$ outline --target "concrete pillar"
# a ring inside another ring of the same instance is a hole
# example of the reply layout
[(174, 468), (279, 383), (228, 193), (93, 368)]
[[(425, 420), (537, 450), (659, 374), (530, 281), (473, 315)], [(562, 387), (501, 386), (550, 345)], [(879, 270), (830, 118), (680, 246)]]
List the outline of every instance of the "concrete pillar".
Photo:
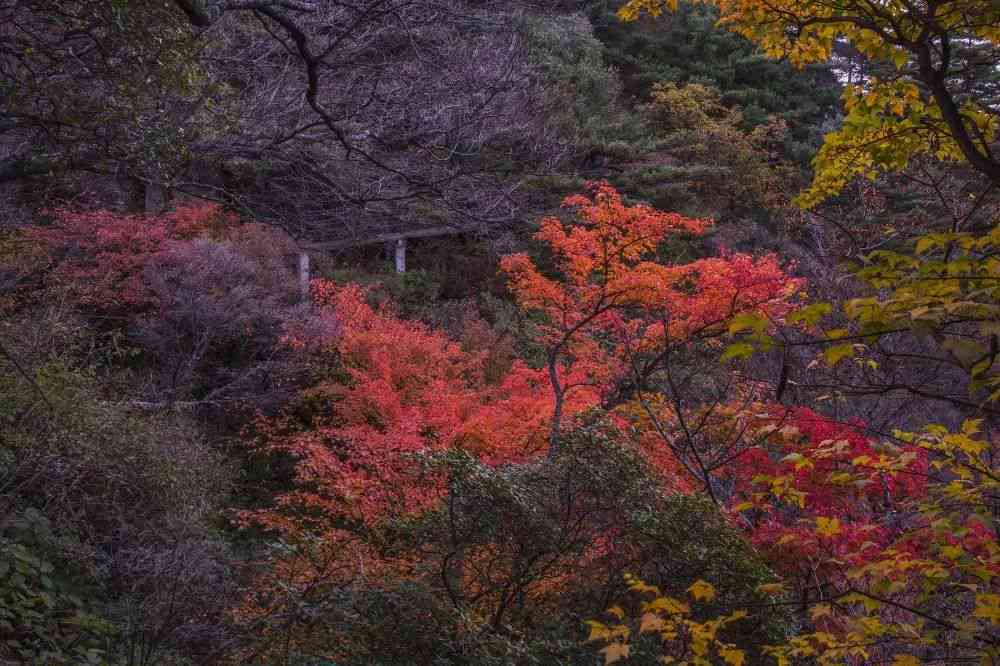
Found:
[(310, 298), (310, 264), (309, 255), (303, 252), (299, 254), (299, 277), (300, 297), (303, 302), (309, 302)]
[(396, 241), (395, 248), (395, 268), (397, 273), (400, 274), (405, 273), (406, 269), (406, 239), (400, 239)]

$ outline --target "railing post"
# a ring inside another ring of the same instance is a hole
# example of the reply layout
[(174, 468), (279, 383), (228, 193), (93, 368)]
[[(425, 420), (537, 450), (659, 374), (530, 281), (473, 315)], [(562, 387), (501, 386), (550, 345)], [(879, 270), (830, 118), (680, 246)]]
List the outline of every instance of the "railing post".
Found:
[(406, 238), (401, 238), (396, 241), (395, 248), (395, 268), (397, 273), (400, 274), (405, 273), (406, 269)]
[(299, 254), (299, 279), (300, 297), (302, 302), (309, 302), (310, 296), (310, 262), (308, 253), (303, 252)]

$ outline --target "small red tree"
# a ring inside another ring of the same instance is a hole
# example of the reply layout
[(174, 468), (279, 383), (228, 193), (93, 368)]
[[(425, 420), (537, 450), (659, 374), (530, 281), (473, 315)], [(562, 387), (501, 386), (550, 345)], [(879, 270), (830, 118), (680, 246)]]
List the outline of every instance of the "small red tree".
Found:
[[(622, 399), (617, 387), (627, 381), (652, 418), (645, 392), (658, 393), (655, 379), (680, 349), (694, 345), (717, 345), (729, 322), (738, 315), (762, 315), (775, 320), (790, 309), (789, 299), (802, 287), (803, 281), (789, 277), (772, 254), (758, 259), (746, 255), (728, 253), (683, 264), (667, 264), (654, 260), (658, 246), (671, 238), (702, 234), (712, 223), (658, 211), (643, 205), (628, 206), (608, 183), (592, 183), (588, 194), (569, 197), (563, 204), (575, 212), (580, 223), (569, 227), (555, 218), (544, 219), (536, 238), (549, 245), (558, 275), (548, 278), (525, 253), (503, 258), (501, 265), (520, 308), (543, 315), (542, 340), (547, 349), (547, 373), (555, 401), (549, 444), (556, 449), (566, 400), (571, 396), (580, 404), (613, 406)], [(681, 448), (661, 440), (673, 453), (674, 462), (688, 465)], [(688, 470), (703, 484), (709, 471), (702, 466)], [(674, 409), (674, 419), (684, 419), (682, 409)]]
[(549, 246), (559, 274), (558, 278), (545, 277), (527, 254), (510, 255), (501, 261), (501, 270), (507, 275), (510, 288), (522, 309), (541, 313), (546, 319), (540, 330), (547, 350), (546, 369), (555, 401), (549, 444), (555, 450), (568, 393), (574, 390), (589, 395), (582, 400), (596, 404), (622, 372), (622, 359), (614, 345), (602, 344), (600, 338), (636, 323), (622, 317), (627, 308), (641, 309), (662, 301), (670, 287), (684, 272), (646, 259), (669, 234), (702, 233), (710, 223), (661, 212), (645, 206), (626, 206), (613, 188), (604, 183), (592, 185), (592, 197), (580, 195), (567, 198), (563, 205), (575, 210), (581, 224), (567, 227), (556, 218), (544, 218), (536, 238)]
[(52, 211), (52, 225), (32, 227), (25, 232), (28, 239), (45, 248), (51, 266), (45, 278), (49, 285), (66, 290), (75, 302), (104, 314), (135, 313), (151, 304), (152, 295), (142, 282), (142, 272), (147, 262), (171, 240), (189, 239), (232, 224), (235, 220), (215, 204), (193, 204), (158, 216), (126, 215), (105, 211), (83, 212), (60, 209)]

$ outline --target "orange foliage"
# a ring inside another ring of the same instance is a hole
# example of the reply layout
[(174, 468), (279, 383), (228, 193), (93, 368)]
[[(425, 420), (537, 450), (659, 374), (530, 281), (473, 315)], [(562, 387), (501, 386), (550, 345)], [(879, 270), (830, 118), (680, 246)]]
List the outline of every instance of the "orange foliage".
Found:
[[(326, 350), (336, 373), (302, 397), (316, 409), (309, 423), (294, 425), (291, 420), (262, 420), (258, 429), (266, 449), (289, 454), (295, 459), (296, 488), (279, 496), (275, 507), (246, 514), (243, 520), (270, 528), (295, 541), (303, 537), (321, 556), (295, 556), (268, 574), (274, 587), (281, 578), (294, 587), (308, 587), (311, 576), (343, 582), (374, 575), (384, 584), (416, 575), (421, 554), (380, 551), (381, 531), (398, 520), (438, 507), (447, 493), (447, 480), (420, 463), (417, 454), (462, 449), (488, 465), (514, 464), (537, 458), (558, 441), (559, 422), (599, 406), (614, 406), (616, 391), (641, 355), (657, 356), (666, 346), (711, 340), (725, 330), (726, 320), (744, 311), (779, 317), (788, 309), (788, 298), (802, 286), (788, 277), (775, 258), (730, 254), (679, 265), (656, 262), (654, 253), (665, 239), (704, 233), (711, 223), (641, 206), (627, 206), (609, 184), (592, 184), (589, 194), (571, 197), (564, 204), (576, 213), (580, 224), (567, 225), (552, 217), (544, 220), (536, 237), (550, 247), (558, 276), (546, 276), (526, 254), (504, 257), (500, 266), (521, 309), (540, 314), (540, 342), (549, 350), (545, 369), (535, 369), (518, 360), (498, 370), (487, 349), (468, 349), (421, 323), (399, 319), (390, 308), (371, 307), (361, 286), (318, 281), (313, 284), (315, 316), (335, 319), (337, 334)], [(679, 466), (664, 452), (650, 458), (675, 490), (691, 489)], [(500, 557), (487, 543), (463, 553), (467, 564)], [(569, 577), (534, 590), (539, 597), (572, 583)], [(465, 581), (472, 597), (490, 598), (481, 582)], [(595, 542), (585, 558), (601, 559), (604, 546)], [(265, 611), (249, 602), (243, 610), (249, 617)]]
[(263, 511), (252, 516), (261, 523), (287, 531), (300, 523), (286, 519), (289, 508), (320, 517), (321, 523), (329, 517), (347, 515), (372, 528), (387, 517), (407, 515), (425, 509), (437, 499), (440, 489), (434, 484), (414, 483), (412, 454), (462, 447), (494, 465), (519, 460), (538, 451), (550, 411), (546, 391), (538, 372), (517, 363), (498, 386), (485, 382), (486, 351), (468, 352), (442, 334), (422, 324), (397, 318), (391, 311), (377, 310), (366, 303), (364, 290), (356, 285), (339, 286), (327, 281), (316, 281), (312, 289), (318, 309), (329, 308), (338, 322), (338, 335), (331, 349), (344, 373), (312, 390), (312, 398), (328, 402), (330, 409), (306, 430), (268, 442), (270, 448), (290, 453), (299, 460), (295, 473), (302, 488), (279, 498), (285, 511)]
[[(584, 402), (596, 403), (623, 370), (620, 350), (601, 343), (600, 336), (618, 332), (632, 322), (621, 315), (628, 308), (646, 309), (664, 304), (671, 287), (687, 274), (685, 268), (662, 265), (646, 259), (668, 235), (704, 233), (710, 222), (657, 211), (646, 206), (626, 206), (617, 192), (605, 182), (591, 185), (592, 197), (580, 195), (567, 198), (563, 205), (576, 211), (580, 225), (564, 226), (556, 217), (543, 220), (536, 238), (550, 246), (559, 278), (545, 277), (527, 254), (510, 255), (501, 260), (501, 270), (507, 275), (510, 288), (522, 310), (539, 311), (546, 319), (541, 328), (543, 339), (550, 351), (550, 366), (562, 376), (554, 387), (558, 394), (575, 387), (591, 395)], [(555, 368), (556, 360), (563, 361), (563, 367)]]
[(644, 205), (627, 206), (608, 183), (592, 183), (589, 196), (580, 195), (567, 198), (563, 204), (576, 212), (580, 225), (566, 226), (555, 218), (545, 218), (535, 238), (549, 245), (559, 277), (547, 277), (525, 253), (504, 257), (500, 268), (508, 277), (511, 290), (522, 309), (540, 313), (546, 322), (540, 327), (548, 352), (548, 372), (556, 409), (551, 440), (555, 446), (561, 418), (586, 407), (604, 403), (616, 385), (631, 373), (651, 374), (666, 360), (665, 351), (697, 341), (712, 344), (734, 316), (753, 313), (776, 320), (790, 310), (789, 299), (803, 287), (803, 281), (789, 277), (773, 254), (756, 259), (748, 255), (728, 253), (683, 264), (664, 264), (651, 257), (661, 243), (675, 236), (705, 233), (712, 222), (661, 212)]

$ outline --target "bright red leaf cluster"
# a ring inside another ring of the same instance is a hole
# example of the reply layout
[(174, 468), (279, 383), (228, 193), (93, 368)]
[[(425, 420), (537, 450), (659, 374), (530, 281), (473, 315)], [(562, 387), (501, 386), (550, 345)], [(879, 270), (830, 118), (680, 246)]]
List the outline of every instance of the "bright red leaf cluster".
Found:
[(817, 576), (825, 577), (830, 560), (857, 567), (876, 555), (903, 532), (903, 525), (892, 522), (891, 516), (912, 499), (924, 496), (927, 480), (927, 455), (915, 446), (889, 450), (864, 434), (864, 424), (836, 422), (809, 409), (772, 406), (759, 415), (760, 445), (748, 450), (727, 470), (735, 485), (730, 506), (742, 516), (740, 522), (748, 531), (751, 539), (788, 578), (798, 580), (807, 588)]
[(462, 448), (493, 464), (516, 461), (535, 454), (544, 445), (538, 434), (544, 433), (551, 410), (545, 386), (538, 372), (518, 363), (499, 384), (488, 383), (485, 372), (486, 352), (467, 352), (441, 332), (433, 331), (421, 323), (399, 319), (389, 310), (379, 310), (367, 303), (365, 291), (357, 285), (342, 286), (320, 279), (313, 284), (315, 306), (337, 320), (336, 335), (326, 350), (341, 368), (341, 374), (310, 390), (310, 398), (329, 404), (306, 430), (268, 442), (269, 447), (292, 454), (299, 461), (295, 473), (302, 488), (281, 497), (282, 511), (264, 511), (253, 516), (258, 522), (286, 531), (296, 531), (297, 521), (288, 519), (288, 508), (302, 515), (319, 515), (321, 522), (331, 516), (348, 516), (372, 527), (390, 516), (403, 516), (424, 510), (438, 499), (440, 488), (417, 479), (412, 454)]
[(142, 268), (172, 240), (190, 239), (235, 224), (235, 217), (222, 211), (219, 205), (199, 203), (180, 207), (171, 212), (155, 216), (118, 214), (108, 211), (80, 212), (64, 209), (52, 210), (52, 225), (32, 227), (25, 232), (28, 239), (46, 249), (51, 270), (45, 276), (50, 285), (66, 289), (72, 299), (81, 305), (103, 313), (116, 312), (134, 312), (151, 304), (152, 295), (142, 282)]

